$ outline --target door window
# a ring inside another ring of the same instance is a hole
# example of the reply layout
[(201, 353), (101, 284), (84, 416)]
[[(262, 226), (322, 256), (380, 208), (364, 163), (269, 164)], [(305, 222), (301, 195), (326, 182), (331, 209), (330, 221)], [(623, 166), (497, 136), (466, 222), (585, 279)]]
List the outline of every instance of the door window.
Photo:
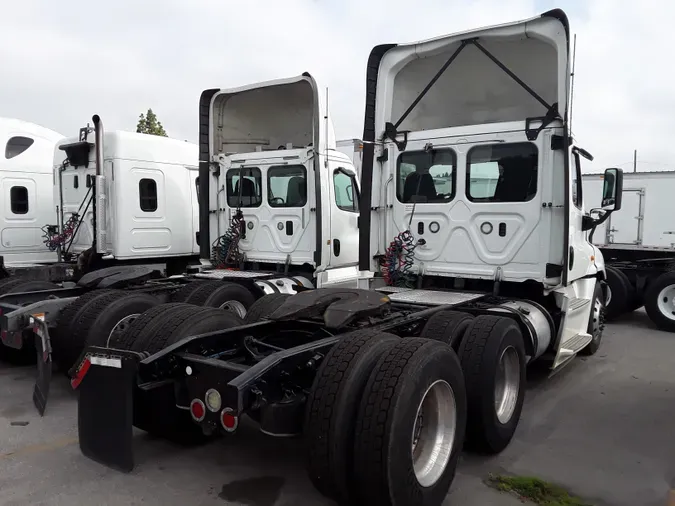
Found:
[(431, 149), (427, 150), (403, 152), (399, 157), (397, 164), (397, 197), (400, 202), (407, 203), (413, 202), (422, 203), (443, 203), (451, 201), (455, 196), (456, 158), (454, 151), (450, 149)]
[(574, 153), (575, 169), (572, 174), (573, 181), (572, 182), (572, 197), (574, 205), (579, 209), (582, 209), (583, 202), (582, 181), (581, 162), (579, 153), (576, 152)]
[(236, 208), (240, 207), (245, 208), (259, 207), (262, 202), (262, 176), (259, 168), (255, 167), (253, 168), (231, 169), (227, 171), (226, 177), (227, 195), (228, 206)]
[(476, 202), (524, 202), (533, 199), (537, 190), (538, 153), (535, 145), (530, 143), (515, 143), (480, 146), (470, 149), (467, 159), (467, 196), (469, 200)]
[(356, 183), (355, 176), (340, 168), (334, 171), (333, 176), (335, 199), (337, 207), (342, 210), (353, 212), (359, 212), (358, 201), (359, 197), (358, 192), (358, 188)]
[(268, 204), (272, 207), (304, 207), (307, 202), (307, 175), (306, 168), (301, 165), (292, 165), (288, 166), (272, 166), (268, 171)]

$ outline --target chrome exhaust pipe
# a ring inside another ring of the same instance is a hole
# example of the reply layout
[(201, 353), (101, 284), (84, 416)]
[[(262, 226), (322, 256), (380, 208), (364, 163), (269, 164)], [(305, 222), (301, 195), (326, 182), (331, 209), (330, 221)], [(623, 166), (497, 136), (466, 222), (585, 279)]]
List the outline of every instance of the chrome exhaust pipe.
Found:
[(99, 115), (94, 115), (92, 119), (95, 129), (95, 152), (96, 170), (93, 200), (94, 226), (94, 250), (96, 253), (107, 254), (107, 186), (106, 177), (103, 172), (103, 135), (104, 131), (102, 122)]

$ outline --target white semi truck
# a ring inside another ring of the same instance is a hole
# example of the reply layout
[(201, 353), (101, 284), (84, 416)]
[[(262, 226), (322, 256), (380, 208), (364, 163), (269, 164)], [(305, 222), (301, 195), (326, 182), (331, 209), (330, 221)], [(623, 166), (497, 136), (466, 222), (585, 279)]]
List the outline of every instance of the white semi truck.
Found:
[(44, 225), (54, 221), (54, 201), (53, 197), (54, 177), (52, 169), (53, 164), (54, 146), (63, 138), (61, 134), (36, 124), (12, 118), (0, 118), (0, 177), (2, 208), (0, 231), (0, 253), (6, 267), (14, 267), (53, 262), (57, 260), (56, 252), (46, 248), (44, 244)]
[[(648, 315), (659, 329), (675, 333), (675, 225), (672, 218), (675, 214), (675, 204), (672, 197), (675, 191), (675, 170), (654, 172), (626, 172), (623, 190), (623, 208), (609, 217), (605, 223), (598, 227), (592, 237), (592, 241), (602, 252), (607, 264), (607, 281), (609, 293), (607, 303), (608, 317), (616, 317), (644, 306)], [(597, 200), (605, 184), (604, 174), (583, 174), (583, 189), (586, 199)]]
[[(308, 473), (318, 490), (344, 504), (439, 506), (450, 489), (462, 446), (496, 454), (508, 445), (517, 427), (524, 400), (526, 364), (540, 360), (556, 371), (579, 353), (593, 356), (601, 344), (605, 294), (603, 256), (585, 236), (621, 206), (622, 171), (608, 168), (596, 217), (587, 216), (581, 190), (581, 158), (593, 158), (572, 139), (568, 123), (570, 64), (568, 19), (562, 11), (556, 9), (530, 19), (410, 44), (375, 46), (368, 61), (359, 221), (359, 288), (323, 287), (288, 296), (267, 295), (250, 307), (245, 326), (224, 316), (207, 318), (201, 307), (160, 305), (143, 314), (116, 343), (88, 346), (81, 355), (75, 376), (79, 391), (79, 444), (85, 456), (129, 472), (134, 467), (132, 426), (171, 439), (206, 438), (218, 433), (233, 434), (245, 414), (258, 422), (262, 432), (275, 437), (304, 436)], [(244, 136), (220, 117), (232, 97), (215, 89), (203, 94), (200, 106), (200, 194), (214, 196), (214, 171), (227, 172), (240, 156), (220, 159), (221, 153), (252, 138), (276, 146), (305, 144), (321, 130), (321, 117), (300, 106), (289, 89), (283, 102), (307, 112), (303, 122), (266, 122), (255, 135)], [(303, 151), (289, 151), (288, 166), (301, 165), (286, 174), (287, 178), (314, 173), (316, 226), (314, 262), (331, 256), (318, 242), (334, 247), (330, 218), (318, 203), (335, 198), (327, 187), (341, 172), (327, 160), (303, 164)], [(249, 162), (236, 167), (253, 180), (243, 198), (282, 203), (296, 200), (274, 189), (270, 162), (259, 198), (256, 171), (242, 171), (264, 164)], [(202, 200), (200, 229), (205, 231), (210, 209)], [(299, 96), (317, 97), (316, 88), (297, 86)], [(210, 243), (202, 237), (202, 258), (210, 257)], [(288, 224), (280, 220), (276, 230), (283, 234)], [(288, 217), (303, 222), (302, 212)]]

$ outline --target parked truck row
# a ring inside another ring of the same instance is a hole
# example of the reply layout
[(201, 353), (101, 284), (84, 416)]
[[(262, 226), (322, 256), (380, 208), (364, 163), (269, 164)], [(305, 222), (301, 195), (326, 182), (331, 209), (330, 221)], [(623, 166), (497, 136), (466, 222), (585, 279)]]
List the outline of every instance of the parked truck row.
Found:
[[(44, 412), (52, 345), (55, 358), (61, 353), (78, 395), (78, 433), (82, 454), (125, 472), (134, 468), (132, 427), (169, 439), (198, 441), (235, 432), (246, 416), (272, 437), (303, 436), (308, 473), (319, 492), (344, 504), (440, 506), (451, 485), (462, 448), (497, 454), (509, 444), (517, 428), (524, 401), (526, 366), (537, 361), (557, 371), (578, 354), (594, 355), (601, 345), (607, 288), (603, 254), (587, 237), (622, 207), (623, 172), (607, 168), (594, 214), (585, 213), (580, 160), (593, 157), (572, 138), (568, 122), (570, 74), (569, 24), (563, 11), (554, 10), (530, 19), (409, 44), (390, 44), (374, 47), (368, 60), (363, 140), (358, 143), (359, 166), (338, 150), (327, 108), (316, 82), (310, 74), (234, 88), (204, 90), (199, 101), (199, 167), (188, 182), (195, 185), (195, 200), (181, 206), (197, 210), (193, 232), (201, 263), (185, 273), (168, 276), (149, 265), (93, 267), (74, 284), (17, 293), (0, 293), (3, 335), (36, 336), (40, 362), (35, 404)], [(152, 247), (171, 227), (166, 218), (144, 220), (143, 206), (152, 213), (169, 206), (160, 190), (171, 184), (168, 177), (134, 162), (123, 176), (125, 156), (111, 149), (99, 117), (93, 117), (94, 138), (63, 143), (70, 164), (83, 182), (91, 175), (91, 232), (79, 245), (92, 262), (116, 261), (115, 198), (138, 196), (138, 209), (125, 208), (132, 230), (129, 248)]]

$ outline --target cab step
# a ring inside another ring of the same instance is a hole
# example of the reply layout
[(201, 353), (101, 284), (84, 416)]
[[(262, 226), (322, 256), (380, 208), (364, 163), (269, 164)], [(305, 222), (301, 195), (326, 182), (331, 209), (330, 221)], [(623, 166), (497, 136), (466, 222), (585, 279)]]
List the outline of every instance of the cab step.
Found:
[(561, 345), (555, 361), (553, 365), (554, 370), (564, 365), (580, 351), (592, 341), (592, 336), (587, 333), (579, 333), (565, 340)]

